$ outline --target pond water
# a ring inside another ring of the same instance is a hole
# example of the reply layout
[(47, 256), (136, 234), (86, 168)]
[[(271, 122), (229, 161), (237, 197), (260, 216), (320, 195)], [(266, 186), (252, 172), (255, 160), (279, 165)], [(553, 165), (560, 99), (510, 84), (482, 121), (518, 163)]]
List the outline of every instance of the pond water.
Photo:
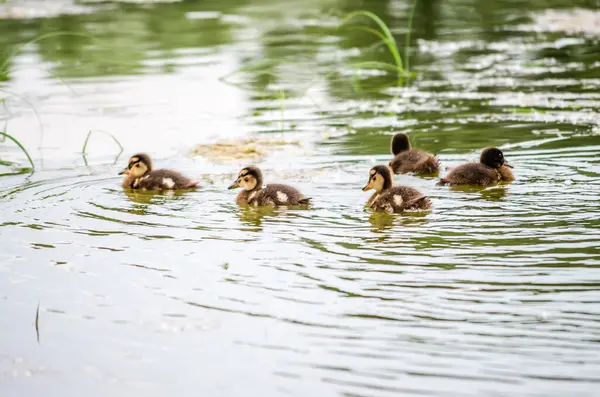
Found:
[[(359, 9), (371, 10), (389, 25), (404, 55), (411, 1), (241, 1), (152, 3), (56, 2), (63, 7), (37, 19), (24, 19), (5, 5), (0, 23), (0, 50), (10, 71), (0, 84), (0, 126), (28, 148), (37, 168), (30, 174), (23, 153), (7, 140), (0, 144), (0, 390), (2, 397), (33, 395), (70, 396), (193, 395), (216, 396), (387, 396), (410, 395), (455, 396), (594, 396), (600, 384), (600, 40), (582, 21), (597, 20), (598, 1), (549, 1), (418, 0), (411, 24), (409, 68), (417, 74), (413, 80), (398, 82), (395, 74), (368, 67), (365, 62), (393, 62), (389, 52), (372, 33), (350, 27), (376, 25), (358, 17), (340, 29), (342, 16)], [(393, 216), (373, 214), (363, 207), (370, 194), (361, 191), (371, 166), (390, 161), (389, 139), (397, 131), (409, 133), (415, 146), (439, 155), (443, 169), (477, 158), (482, 146), (498, 145), (515, 168), (515, 183), (485, 189), (436, 187), (436, 177), (399, 176), (394, 182), (415, 187), (432, 197), (431, 213)], [(229, 185), (243, 165), (259, 164), (268, 182), (289, 182), (314, 200), (310, 210), (251, 210), (238, 208)], [(174, 195), (152, 195), (123, 192), (117, 174), (136, 151), (150, 152), (157, 166), (178, 169), (202, 181), (201, 191)], [(189, 155), (196, 145), (239, 142), (241, 155)], [(246, 156), (248, 138), (286, 143), (266, 146), (262, 157)], [(93, 130), (84, 155), (80, 153), (89, 130)]]

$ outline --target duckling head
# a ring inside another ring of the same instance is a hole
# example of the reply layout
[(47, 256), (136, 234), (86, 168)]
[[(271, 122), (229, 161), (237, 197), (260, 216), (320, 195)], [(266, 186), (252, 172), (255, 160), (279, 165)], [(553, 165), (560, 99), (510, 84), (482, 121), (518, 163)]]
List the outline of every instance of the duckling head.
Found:
[(391, 143), (391, 150), (393, 155), (396, 155), (401, 152), (406, 151), (411, 149), (411, 145), (408, 136), (404, 133), (398, 133), (393, 136)]
[(240, 171), (236, 180), (228, 189), (234, 189), (240, 187), (247, 191), (250, 191), (261, 188), (263, 183), (263, 177), (261, 172), (258, 168), (253, 166), (250, 166), (245, 168)]
[(135, 178), (139, 178), (150, 172), (152, 169), (152, 163), (149, 156), (144, 153), (139, 153), (132, 156), (129, 160), (127, 168), (118, 174), (120, 175), (124, 174), (129, 175)]
[(500, 149), (493, 147), (488, 147), (483, 150), (480, 157), (480, 162), (485, 165), (486, 165), (492, 168), (499, 168), (503, 166), (507, 166), (511, 168), (513, 167), (507, 163), (504, 157), (503, 153)]
[(366, 191), (374, 188), (377, 192), (388, 189), (392, 187), (393, 179), (392, 173), (389, 167), (384, 165), (377, 165), (370, 170), (369, 180), (368, 184), (361, 190)]

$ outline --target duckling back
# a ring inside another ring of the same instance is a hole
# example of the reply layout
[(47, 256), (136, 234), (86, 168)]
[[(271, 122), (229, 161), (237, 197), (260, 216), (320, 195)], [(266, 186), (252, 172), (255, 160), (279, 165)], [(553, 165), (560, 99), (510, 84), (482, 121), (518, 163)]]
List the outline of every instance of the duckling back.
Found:
[(431, 202), (429, 198), (421, 193), (417, 190), (411, 187), (405, 186), (396, 186), (379, 193), (375, 193), (368, 203), (371, 208), (376, 211), (381, 211), (391, 213), (396, 213), (411, 210), (426, 210), (431, 208)]
[(447, 175), (438, 182), (438, 185), (442, 185), (446, 184), (451, 185), (477, 185), (484, 186), (497, 183), (502, 180), (502, 176), (499, 170), (480, 163), (469, 163), (458, 166), (450, 171), (448, 175)]
[(160, 169), (158, 170), (154, 170), (142, 177), (134, 181), (131, 187), (144, 190), (153, 190), (157, 191), (164, 190), (174, 190), (195, 189), (200, 187), (200, 183), (187, 177), (176, 171), (164, 169)]
[(309, 204), (309, 198), (305, 198), (298, 190), (291, 186), (280, 184), (271, 184), (264, 187), (261, 194), (260, 199), (264, 204), (258, 204), (261, 205), (290, 206), (301, 205), (305, 205)]
[[(280, 184), (269, 184), (263, 188), (253, 192), (247, 192), (243, 204), (258, 206), (292, 206), (307, 205), (310, 203), (310, 199), (303, 196), (298, 190), (291, 186)], [(238, 197), (238, 204), (240, 204), (239, 199), (239, 194)]]
[(398, 153), (389, 164), (390, 168), (392, 168), (393, 172), (397, 174), (401, 174), (411, 172), (418, 174), (429, 174), (439, 172), (439, 162), (435, 156), (425, 152), (410, 149), (409, 150)]

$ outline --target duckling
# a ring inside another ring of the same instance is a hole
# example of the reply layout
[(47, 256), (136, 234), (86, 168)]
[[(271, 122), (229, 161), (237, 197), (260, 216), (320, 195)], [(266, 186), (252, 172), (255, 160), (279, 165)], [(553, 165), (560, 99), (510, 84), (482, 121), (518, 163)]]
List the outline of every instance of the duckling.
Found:
[(443, 178), (438, 182), (438, 186), (446, 184), (453, 185), (477, 185), (484, 186), (494, 184), (503, 181), (509, 182), (514, 180), (515, 178), (511, 170), (512, 166), (507, 163), (501, 150), (494, 147), (486, 147), (481, 153), (479, 163), (469, 163), (460, 165), (454, 168)]
[(413, 149), (411, 147), (410, 141), (407, 135), (403, 133), (398, 133), (391, 139), (391, 152), (395, 157), (389, 164), (395, 174), (401, 174), (411, 172), (418, 174), (428, 174), (437, 173), (439, 170), (439, 164), (435, 155), (421, 151)]
[(393, 182), (393, 175), (390, 168), (384, 165), (377, 165), (370, 170), (369, 183), (361, 190), (366, 191), (375, 188), (375, 192), (367, 202), (367, 206), (376, 211), (381, 211), (391, 213), (398, 213), (407, 210), (425, 210), (430, 209), (431, 203), (428, 197), (422, 194), (414, 188), (405, 186), (392, 186)]
[(306, 198), (296, 189), (290, 186), (281, 184), (271, 184), (263, 187), (263, 176), (261, 171), (255, 166), (250, 166), (241, 170), (235, 183), (228, 187), (232, 190), (241, 186), (243, 189), (236, 198), (236, 204), (241, 205), (266, 206), (284, 206), (309, 205), (310, 198)]
[(199, 182), (188, 178), (180, 173), (175, 171), (164, 169), (152, 170), (152, 162), (149, 156), (144, 153), (139, 153), (132, 156), (129, 160), (127, 168), (118, 174), (121, 175), (126, 175), (122, 183), (122, 188), (130, 188), (144, 190), (154, 190), (156, 191), (163, 190), (194, 189), (200, 187)]

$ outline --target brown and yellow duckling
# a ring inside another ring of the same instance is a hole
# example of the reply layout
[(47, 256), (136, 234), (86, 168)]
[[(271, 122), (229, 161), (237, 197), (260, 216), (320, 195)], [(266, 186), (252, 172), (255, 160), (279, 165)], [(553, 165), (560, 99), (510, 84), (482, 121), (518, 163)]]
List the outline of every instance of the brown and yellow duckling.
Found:
[(497, 183), (503, 181), (509, 182), (514, 180), (515, 178), (511, 170), (512, 166), (507, 163), (501, 150), (494, 147), (484, 148), (481, 154), (479, 163), (469, 163), (460, 165), (454, 168), (443, 178), (438, 183), (438, 185), (474, 185), (485, 186)]
[(391, 139), (391, 148), (392, 154), (395, 156), (389, 164), (395, 174), (402, 174), (412, 172), (416, 174), (431, 174), (439, 172), (439, 164), (436, 156), (423, 151), (412, 149), (408, 136), (403, 133), (398, 133)]
[(234, 189), (240, 187), (244, 189), (237, 195), (236, 202), (239, 205), (266, 206), (297, 206), (299, 205), (306, 206), (310, 204), (310, 198), (306, 198), (295, 188), (287, 185), (279, 184), (271, 184), (263, 187), (263, 179), (262, 172), (256, 167), (250, 166), (241, 170), (235, 183), (228, 187)]
[(123, 188), (128, 188), (144, 190), (153, 190), (155, 191), (168, 190), (191, 189), (200, 188), (200, 183), (189, 178), (176, 171), (164, 169), (153, 170), (151, 158), (146, 153), (139, 153), (132, 156), (129, 160), (127, 168), (118, 174), (125, 175), (122, 185)]
[(366, 191), (372, 189), (376, 190), (366, 204), (375, 211), (381, 211), (389, 213), (398, 213), (409, 210), (426, 210), (431, 208), (431, 203), (428, 197), (411, 187), (403, 186), (393, 186), (393, 175), (389, 167), (384, 165), (377, 165), (370, 170), (369, 183), (361, 190)]

